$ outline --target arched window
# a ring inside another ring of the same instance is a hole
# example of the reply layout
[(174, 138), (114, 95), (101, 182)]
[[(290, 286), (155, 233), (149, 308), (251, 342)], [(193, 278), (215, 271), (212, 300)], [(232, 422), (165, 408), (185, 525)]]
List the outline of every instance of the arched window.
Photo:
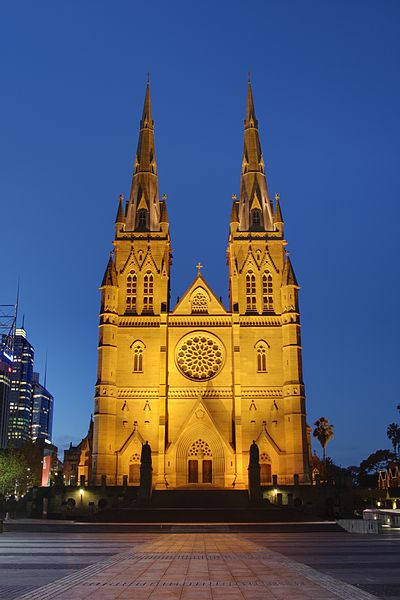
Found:
[(137, 228), (142, 231), (147, 229), (147, 211), (144, 209), (140, 209), (137, 214)]
[(256, 301), (256, 278), (253, 272), (249, 271), (246, 276), (246, 308), (247, 312), (257, 312)]
[(263, 302), (263, 312), (269, 312), (273, 311), (273, 287), (272, 276), (267, 270), (263, 275), (262, 280)]
[(208, 311), (208, 301), (206, 295), (200, 290), (192, 297), (191, 304), (192, 313), (207, 313)]
[(133, 372), (143, 372), (143, 354), (145, 349), (145, 345), (139, 339), (133, 343), (131, 347), (133, 351)]
[(261, 228), (261, 211), (258, 209), (253, 209), (251, 212), (251, 223), (253, 228), (257, 230)]
[(134, 271), (132, 269), (127, 276), (126, 291), (126, 310), (132, 312), (136, 312), (136, 306), (137, 284), (137, 277)]
[(267, 362), (268, 344), (262, 340), (257, 343), (255, 347), (257, 356), (257, 371), (260, 373), (267, 373)]
[(143, 312), (153, 313), (153, 274), (148, 270), (144, 276), (143, 285)]

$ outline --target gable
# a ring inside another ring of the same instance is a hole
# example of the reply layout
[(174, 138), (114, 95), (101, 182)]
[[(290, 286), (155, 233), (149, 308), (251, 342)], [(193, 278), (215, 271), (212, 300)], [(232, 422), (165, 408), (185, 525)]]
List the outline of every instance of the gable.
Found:
[(200, 314), (217, 315), (226, 314), (227, 312), (221, 301), (217, 297), (201, 275), (198, 275), (192, 284), (185, 293), (176, 306), (173, 311), (173, 314), (178, 315), (202, 315)]

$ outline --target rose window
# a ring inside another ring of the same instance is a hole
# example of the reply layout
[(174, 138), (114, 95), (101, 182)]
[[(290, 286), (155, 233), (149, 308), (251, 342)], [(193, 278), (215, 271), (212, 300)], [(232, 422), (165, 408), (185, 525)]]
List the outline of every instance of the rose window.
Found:
[(187, 377), (196, 380), (206, 380), (211, 378), (217, 374), (221, 369), (224, 363), (224, 350), (222, 344), (219, 339), (212, 335), (207, 333), (200, 332), (197, 334), (191, 334), (187, 336), (179, 343), (176, 353), (176, 363), (181, 372)]
[(263, 452), (260, 456), (260, 462), (266, 463), (270, 463), (271, 461), (271, 459), (269, 455), (265, 452)]
[(201, 457), (205, 456), (209, 457), (213, 456), (210, 448), (208, 444), (204, 440), (200, 439), (195, 442), (192, 445), (189, 451), (188, 455), (190, 456), (197, 457)]

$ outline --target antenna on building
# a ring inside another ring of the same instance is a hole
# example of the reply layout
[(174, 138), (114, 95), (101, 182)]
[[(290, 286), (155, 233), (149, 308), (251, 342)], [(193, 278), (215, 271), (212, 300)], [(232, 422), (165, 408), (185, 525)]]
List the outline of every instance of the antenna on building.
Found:
[(18, 278), (17, 286), (16, 301), (15, 305), (15, 309), (16, 319), (18, 315), (19, 300), (20, 290), (20, 279)]
[(45, 364), (44, 381), (44, 388), (46, 388), (47, 377), (47, 373), (48, 357), (48, 351), (46, 348)]

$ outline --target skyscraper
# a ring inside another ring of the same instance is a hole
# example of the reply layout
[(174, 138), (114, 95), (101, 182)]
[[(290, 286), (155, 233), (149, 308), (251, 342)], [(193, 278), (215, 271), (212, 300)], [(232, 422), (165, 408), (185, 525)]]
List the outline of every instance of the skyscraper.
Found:
[(105, 475), (109, 484), (137, 483), (141, 448), (147, 439), (153, 451), (153, 483), (159, 488), (208, 486), (246, 488), (251, 441), (256, 440), (260, 453), (262, 483), (278, 482), (289, 484), (309, 482), (309, 429), (306, 424), (304, 388), (302, 374), (298, 285), (290, 259), (285, 249), (284, 226), (278, 194), (273, 202), (269, 195), (251, 87), (249, 82), (245, 122), (240, 197), (233, 197), (228, 250), (230, 306), (226, 309), (208, 284), (198, 263), (196, 276), (176, 306), (171, 309), (169, 300), (171, 253), (166, 197), (159, 199), (150, 88), (147, 84), (129, 200), (125, 209), (120, 198), (116, 220), (114, 246), (101, 286), (101, 299), (98, 354), (98, 373), (95, 396), (93, 454), (93, 481), (99, 485)]
[(12, 370), (12, 357), (7, 346), (7, 336), (3, 334), (0, 344), (0, 449), (7, 447), (7, 440), (9, 412), (9, 403), (10, 381)]
[(13, 352), (15, 333), (17, 309), (17, 303), (13, 305), (0, 304), (0, 449), (6, 447), (8, 439), (9, 395), (12, 370)]
[(24, 327), (16, 329), (14, 344), (14, 355), (12, 367), (11, 381), (9, 397), (8, 441), (13, 445), (20, 446), (25, 442), (31, 440), (31, 411), (33, 383), (34, 348), (28, 340)]
[(52, 432), (53, 410), (54, 399), (52, 395), (40, 381), (40, 374), (33, 371), (35, 349), (28, 340), (25, 328), (16, 329), (14, 341), (14, 354), (10, 379), (8, 428), (8, 443), (18, 447), (29, 441), (36, 441), (40, 439), (45, 439), (51, 441)]
[(45, 385), (40, 384), (39, 380), (40, 376), (38, 372), (33, 372), (33, 385), (31, 409), (31, 437), (32, 441), (36, 441), (39, 438), (44, 438), (48, 440), (52, 440), (53, 407), (54, 398), (50, 392), (46, 389)]

